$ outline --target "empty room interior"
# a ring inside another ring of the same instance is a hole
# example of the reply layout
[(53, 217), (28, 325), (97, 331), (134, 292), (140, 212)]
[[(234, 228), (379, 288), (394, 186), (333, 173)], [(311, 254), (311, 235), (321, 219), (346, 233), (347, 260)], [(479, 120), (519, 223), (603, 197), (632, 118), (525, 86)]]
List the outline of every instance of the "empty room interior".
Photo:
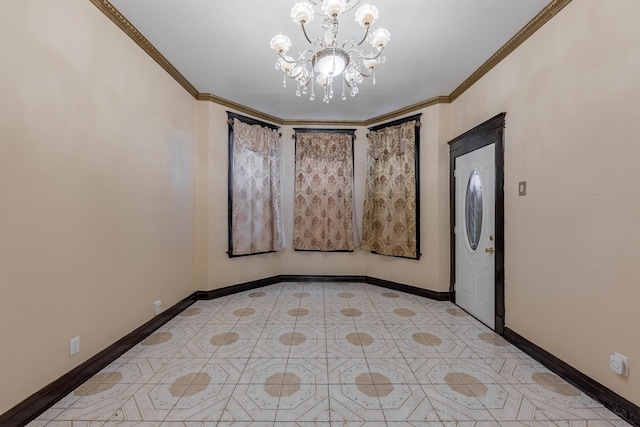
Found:
[[(640, 84), (640, 3), (636, 0), (439, 0), (398, 2), (371, 0), (375, 13), (360, 0), (306, 1), (291, 14), (295, 1), (57, 0), (9, 0), (0, 15), (2, 65), (0, 75), (0, 426), (9, 426), (392, 426), (415, 425), (640, 426), (640, 199), (631, 164), (640, 158)], [(244, 183), (237, 161), (250, 128), (273, 136), (278, 190), (268, 204), (275, 213), (269, 249), (241, 252), (242, 237), (236, 223), (253, 211), (235, 200)], [(328, 186), (347, 177), (345, 210), (310, 213), (322, 197), (309, 196), (324, 178), (311, 171), (321, 136), (332, 145), (341, 136), (349, 166), (328, 177)], [(407, 131), (391, 143), (413, 156), (393, 182), (411, 182), (412, 197), (398, 198), (374, 172), (388, 152), (373, 145), (397, 127)], [(406, 236), (407, 252), (375, 234), (398, 219), (394, 215), (373, 219), (384, 196), (410, 218), (388, 233)], [(362, 32), (367, 30), (364, 43), (346, 52), (336, 47), (330, 29)], [(324, 219), (345, 224), (346, 234), (335, 233), (326, 247), (312, 237)], [(345, 71), (322, 81), (323, 55), (340, 50)], [(294, 59), (299, 51), (323, 45), (300, 75)], [(489, 285), (487, 313), (477, 284), (465, 289), (467, 276)], [(363, 69), (351, 67), (360, 48), (365, 50)], [(467, 273), (482, 262), (491, 273)]]

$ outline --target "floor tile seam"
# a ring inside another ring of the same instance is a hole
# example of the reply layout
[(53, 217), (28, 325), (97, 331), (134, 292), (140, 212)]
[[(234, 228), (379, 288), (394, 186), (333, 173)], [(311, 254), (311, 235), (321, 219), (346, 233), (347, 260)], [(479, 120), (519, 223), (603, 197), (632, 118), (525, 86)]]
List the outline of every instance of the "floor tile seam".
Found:
[[(325, 336), (326, 339), (325, 344), (325, 353), (326, 357), (325, 360), (325, 364), (327, 368), (326, 377), (327, 384), (329, 383), (329, 368), (328, 345), (328, 337)], [(327, 402), (328, 408), (328, 419), (331, 427), (332, 416), (331, 418), (331, 394), (330, 387), (331, 386), (327, 385), (328, 392)], [(328, 286), (323, 286), (322, 300), (326, 311), (327, 304), (327, 300), (331, 298), (326, 291)], [(323, 318), (323, 325), (326, 334), (327, 328), (327, 320), (326, 315)]]
[[(138, 413), (143, 414), (135, 398), (136, 394), (142, 389), (142, 385), (133, 395), (129, 396), (125, 401), (108, 416), (108, 419), (101, 419), (97, 420), (93, 418), (86, 420), (87, 422), (92, 423), (96, 421), (102, 421), (102, 425), (104, 425), (111, 421), (116, 414), (126, 405), (132, 400), (138, 411)], [(85, 421), (85, 420), (76, 418), (66, 418), (61, 416), (67, 411), (67, 409), (71, 409), (71, 406), (63, 411), (56, 417), (48, 422), (47, 425), (57, 421), (69, 421), (72, 423), (79, 421)], [(167, 413), (163, 419), (159, 421), (161, 423), (165, 421), (169, 413), (177, 404), (180, 399), (184, 393), (181, 396), (177, 398), (176, 402), (173, 404), (171, 409), (167, 411)], [(159, 420), (153, 420), (154, 423)], [(147, 420), (142, 420), (143, 423)]]
[[(220, 414), (217, 419), (215, 424), (216, 426), (220, 423), (223, 416), (229, 403), (237, 388), (239, 384), (238, 380), (234, 383), (234, 382), (229, 383), (229, 387), (233, 386), (231, 393), (229, 396), (220, 412)], [(242, 372), (240, 372), (240, 376), (237, 378), (240, 379), (246, 368), (247, 364), (246, 363), (243, 367)]]
[[(319, 386), (340, 385), (356, 385), (355, 383), (343, 382), (319, 381), (307, 382), (309, 381), (304, 381), (293, 383), (286, 381), (284, 378), (281, 384), (269, 384), (272, 385), (300, 385), (311, 386), (315, 385)], [(232, 385), (247, 386), (264, 386), (268, 384), (263, 381), (255, 382), (238, 381), (237, 383), (233, 383), (226, 384), (230, 386)], [(419, 384), (394, 384), (397, 385), (421, 385)]]
[[(155, 422), (159, 420), (153, 420), (149, 421), (144, 419), (143, 412), (138, 403), (135, 399), (135, 394), (125, 401), (125, 403), (116, 410), (109, 420), (106, 421), (103, 425), (108, 423), (118, 411), (125, 407), (126, 404), (133, 400), (138, 412), (141, 416), (142, 419), (141, 422)], [(188, 389), (187, 387), (180, 397), (177, 398), (175, 402), (172, 406), (166, 413), (164, 417), (160, 422), (160, 424), (164, 423), (169, 414), (175, 407), (182, 398)], [(135, 422), (140, 420), (130, 420)], [(129, 419), (125, 421), (130, 421)]]
[[(298, 317), (296, 316), (293, 326), (293, 331), (295, 331), (298, 324)], [(298, 298), (298, 305), (296, 309), (297, 310), (299, 310), (301, 306), (301, 303), (302, 297)], [(289, 346), (289, 349), (287, 355), (287, 362), (288, 364), (288, 360), (290, 353), (291, 355), (291, 346)], [(285, 373), (286, 371), (286, 365), (285, 367)], [(304, 290), (304, 285), (303, 288)]]
[[(266, 328), (266, 322), (262, 327), (262, 328), (259, 335), (258, 336), (258, 340), (261, 337), (264, 332)], [(272, 308), (267, 317), (267, 318), (271, 317), (272, 314), (275, 309), (276, 308)], [(255, 347), (254, 348), (255, 350)]]
[[(233, 384), (233, 389), (231, 390), (231, 394), (220, 413), (220, 416), (218, 417), (216, 425), (220, 423), (227, 407), (238, 386), (241, 385), (237, 380), (234, 385), (231, 381), (230, 386)], [(243, 369), (239, 373), (238, 380), (243, 376), (247, 368), (248, 362), (243, 365)], [(250, 353), (251, 355), (255, 350), (256, 345), (257, 347), (257, 339), (256, 342), (252, 349)], [(215, 355), (215, 351), (214, 353), (210, 360), (213, 360)], [(224, 360), (228, 360), (228, 357), (225, 357)], [(261, 335), (264, 330), (264, 326), (261, 333)]]
[[(324, 362), (327, 369), (325, 378), (328, 384), (329, 381), (329, 358), (328, 351), (329, 343), (327, 335), (326, 337), (327, 325), (327, 321), (326, 316), (323, 316), (323, 320), (322, 323), (324, 328), (325, 334), (325, 340), (324, 351), (325, 355)], [(326, 307), (327, 299), (327, 295), (326, 291), (327, 285), (322, 285), (322, 299), (324, 307)], [(328, 405), (329, 417), (329, 421), (331, 421), (331, 406), (329, 401)]]

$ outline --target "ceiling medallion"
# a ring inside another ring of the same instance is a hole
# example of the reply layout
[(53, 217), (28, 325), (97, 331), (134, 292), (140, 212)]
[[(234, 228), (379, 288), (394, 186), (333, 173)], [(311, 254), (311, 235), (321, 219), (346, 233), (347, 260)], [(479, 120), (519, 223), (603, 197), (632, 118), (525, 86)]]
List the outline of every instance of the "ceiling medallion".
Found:
[[(315, 99), (314, 79), (323, 89), (323, 102), (328, 103), (333, 97), (333, 84), (335, 79), (342, 75), (342, 99), (346, 100), (347, 86), (352, 97), (359, 93), (358, 84), (362, 82), (364, 77), (371, 77), (375, 85), (375, 68), (386, 61), (382, 53), (390, 38), (390, 31), (380, 28), (370, 33), (370, 27), (378, 18), (378, 11), (376, 7), (368, 4), (363, 5), (355, 11), (355, 21), (364, 28), (364, 34), (361, 40), (357, 43), (352, 39), (338, 45), (337, 37), (339, 26), (338, 17), (345, 12), (352, 10), (361, 0), (321, 0), (320, 10), (317, 10), (320, 0), (308, 0), (294, 4), (291, 13), (292, 20), (301, 26), (300, 40), (303, 36), (312, 47), (300, 53), (297, 59), (286, 55), (291, 46), (291, 40), (285, 35), (279, 34), (272, 38), (270, 45), (277, 54), (276, 68), (284, 73), (283, 86), (286, 87), (287, 76), (297, 82), (296, 96), (300, 96), (307, 93), (310, 86), (310, 101)], [(306, 26), (316, 15), (324, 17), (322, 22), (323, 34), (312, 39), (308, 35)], [(375, 50), (366, 54), (360, 47), (367, 40)]]

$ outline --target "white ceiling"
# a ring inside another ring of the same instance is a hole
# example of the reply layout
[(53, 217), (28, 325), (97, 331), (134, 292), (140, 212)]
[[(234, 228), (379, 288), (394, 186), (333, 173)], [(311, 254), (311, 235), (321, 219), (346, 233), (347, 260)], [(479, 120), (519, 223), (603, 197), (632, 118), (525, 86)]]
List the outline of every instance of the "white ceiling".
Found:
[[(112, 4), (160, 51), (199, 92), (212, 94), (282, 119), (295, 120), (361, 121), (382, 115), (437, 96), (448, 95), (545, 7), (550, 0), (362, 0), (360, 4), (371, 3), (379, 9), (380, 17), (372, 29), (383, 27), (391, 31), (391, 40), (385, 50), (386, 62), (377, 68), (375, 87), (368, 78), (360, 86), (360, 93), (354, 98), (347, 96), (346, 102), (340, 99), (341, 83), (334, 88), (339, 90), (329, 104), (323, 103), (321, 95), (311, 102), (307, 96), (296, 97), (294, 84), (290, 79), (286, 89), (282, 85), (283, 73), (274, 69), (275, 54), (269, 47), (270, 38), (279, 33), (287, 34), (293, 42), (291, 53), (295, 54), (307, 48), (308, 44), (299, 40), (299, 28), (290, 17), (291, 6), (299, 0), (111, 0)], [(360, 27), (356, 24), (353, 10), (340, 17), (339, 41), (360, 36)], [(307, 26), (311, 37), (320, 33), (321, 19), (316, 18)]]

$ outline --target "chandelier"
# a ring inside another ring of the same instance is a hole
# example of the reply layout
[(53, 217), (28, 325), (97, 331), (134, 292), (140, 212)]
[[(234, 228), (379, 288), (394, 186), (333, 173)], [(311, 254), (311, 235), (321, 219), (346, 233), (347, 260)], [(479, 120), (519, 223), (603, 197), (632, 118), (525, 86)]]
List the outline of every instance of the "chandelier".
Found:
[[(323, 102), (328, 103), (333, 97), (334, 80), (342, 76), (342, 100), (346, 100), (347, 87), (352, 97), (359, 93), (358, 84), (362, 82), (364, 77), (371, 77), (375, 85), (375, 68), (386, 61), (382, 53), (390, 38), (390, 31), (380, 28), (370, 33), (370, 28), (378, 18), (378, 11), (375, 6), (367, 4), (360, 6), (355, 13), (355, 19), (364, 29), (364, 35), (357, 44), (352, 38), (339, 45), (337, 38), (339, 27), (338, 17), (356, 7), (361, 0), (308, 0), (294, 4), (291, 13), (294, 22), (300, 25), (301, 34), (312, 47), (302, 52), (296, 58), (286, 55), (291, 47), (291, 40), (286, 35), (280, 34), (273, 37), (270, 43), (271, 47), (277, 54), (276, 68), (284, 73), (283, 86), (286, 87), (287, 77), (294, 80), (297, 84), (296, 96), (306, 95), (310, 86), (310, 101), (315, 99), (315, 81), (323, 89)], [(315, 15), (322, 17), (323, 34), (312, 39), (308, 35), (306, 25), (313, 20)], [(366, 54), (359, 48), (366, 40), (376, 49)]]

